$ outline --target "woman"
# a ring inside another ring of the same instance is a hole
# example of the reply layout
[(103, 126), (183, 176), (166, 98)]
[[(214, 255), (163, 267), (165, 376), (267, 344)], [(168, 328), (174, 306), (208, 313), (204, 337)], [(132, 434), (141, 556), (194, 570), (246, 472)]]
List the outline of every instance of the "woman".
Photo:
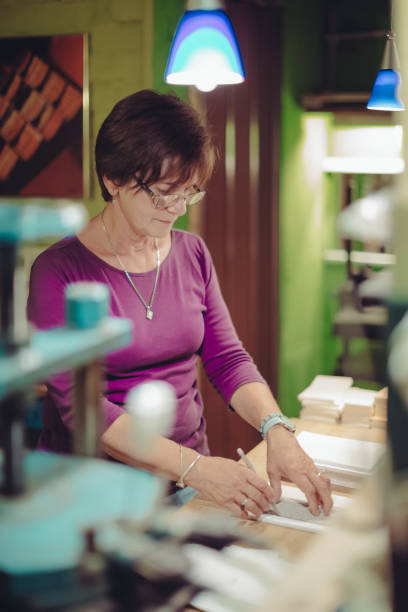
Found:
[[(257, 517), (280, 498), (282, 475), (294, 482), (305, 492), (312, 513), (318, 514), (320, 506), (327, 515), (332, 505), (329, 480), (318, 472), (311, 459), (302, 451), (288, 423), (284, 420), (270, 390), (238, 339), (222, 296), (210, 255), (202, 239), (187, 232), (172, 229), (177, 218), (203, 197), (202, 187), (211, 174), (214, 162), (214, 151), (209, 136), (193, 109), (174, 96), (141, 91), (118, 102), (101, 126), (96, 143), (96, 167), (105, 207), (78, 236), (68, 237), (53, 245), (38, 257), (32, 268), (28, 306), (29, 319), (40, 329), (62, 324), (63, 318), (63, 293), (67, 283), (85, 280), (107, 283), (111, 293), (111, 314), (132, 320), (134, 327), (132, 344), (106, 357), (107, 392), (103, 399), (107, 426), (102, 436), (103, 450), (111, 457), (132, 465), (140, 465), (131, 435), (130, 418), (123, 408), (127, 392), (136, 385), (147, 380), (163, 379), (174, 386), (178, 400), (177, 420), (169, 436), (159, 438), (142, 465), (149, 469), (164, 474), (181, 487), (188, 485), (242, 518)], [(254, 472), (232, 460), (209, 456), (201, 397), (197, 387), (196, 364), (198, 356), (202, 359), (207, 374), (225, 400), (239, 416), (261, 431), (266, 440), (269, 484)], [(43, 415), (44, 425), (39, 445), (61, 453), (70, 451), (72, 420), (69, 396), (69, 376), (63, 373), (49, 380)]]

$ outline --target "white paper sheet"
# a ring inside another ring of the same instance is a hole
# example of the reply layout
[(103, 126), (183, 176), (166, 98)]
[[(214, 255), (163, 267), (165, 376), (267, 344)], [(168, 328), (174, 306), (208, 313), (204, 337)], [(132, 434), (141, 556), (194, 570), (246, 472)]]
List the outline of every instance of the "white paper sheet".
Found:
[(318, 533), (325, 531), (330, 525), (330, 521), (350, 502), (350, 498), (342, 495), (332, 495), (333, 501), (333, 507), (329, 516), (325, 516), (322, 511), (318, 517), (311, 514), (307, 506), (306, 498), (302, 491), (296, 487), (283, 485), (281, 501), (276, 504), (277, 514), (273, 513), (261, 514), (260, 521), (296, 529)]

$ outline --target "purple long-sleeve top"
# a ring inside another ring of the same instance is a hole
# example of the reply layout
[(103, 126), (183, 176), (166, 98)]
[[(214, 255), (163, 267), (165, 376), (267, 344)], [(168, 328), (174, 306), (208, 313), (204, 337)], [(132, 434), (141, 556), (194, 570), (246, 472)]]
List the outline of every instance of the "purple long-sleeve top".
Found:
[[(64, 324), (64, 291), (67, 284), (79, 281), (92, 281), (104, 283), (110, 288), (110, 315), (130, 319), (133, 329), (131, 344), (105, 356), (105, 390), (103, 400), (106, 429), (122, 414), (127, 393), (136, 385), (149, 380), (164, 380), (173, 385), (178, 401), (175, 423), (168, 437), (203, 454), (209, 453), (202, 399), (198, 388), (196, 367), (198, 357), (201, 357), (207, 374), (227, 404), (236, 389), (247, 382), (265, 382), (237, 336), (221, 292), (210, 254), (202, 239), (190, 233), (172, 229), (172, 243), (170, 253), (162, 264), (153, 309), (155, 317), (151, 320), (146, 319), (146, 310), (123, 272), (108, 264), (84, 246), (76, 236), (64, 238), (40, 254), (32, 266), (27, 309), (29, 320), (40, 330)], [(58, 452), (69, 452), (71, 448), (72, 417), (71, 398), (71, 379), (68, 372), (51, 377), (47, 382), (48, 389), (43, 408), (43, 428), (40, 440), (40, 447)], [(147, 302), (151, 297), (156, 270), (145, 273), (132, 273), (132, 280)]]

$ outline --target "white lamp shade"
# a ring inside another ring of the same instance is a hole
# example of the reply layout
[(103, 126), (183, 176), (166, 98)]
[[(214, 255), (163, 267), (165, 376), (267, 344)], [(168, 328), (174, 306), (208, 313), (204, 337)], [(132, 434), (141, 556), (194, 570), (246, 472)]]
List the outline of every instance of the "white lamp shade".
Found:
[(244, 81), (245, 75), (239, 48), (231, 22), (225, 12), (220, 10), (187, 10), (179, 22), (173, 41), (165, 73), (165, 81), (170, 84), (183, 85), (194, 85), (203, 91), (210, 91), (220, 84), (236, 84)]

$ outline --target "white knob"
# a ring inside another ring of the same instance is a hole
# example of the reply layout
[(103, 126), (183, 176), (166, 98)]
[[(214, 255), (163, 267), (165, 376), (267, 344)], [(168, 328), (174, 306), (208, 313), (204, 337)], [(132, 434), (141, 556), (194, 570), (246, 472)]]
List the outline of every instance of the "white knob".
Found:
[(139, 385), (130, 390), (126, 398), (125, 407), (128, 413), (132, 416), (133, 424), (133, 429), (137, 452), (143, 453), (150, 448), (151, 444), (157, 436), (164, 435), (164, 436), (170, 432), (175, 420), (177, 401), (176, 395), (173, 386), (166, 382), (162, 381), (150, 381)]

